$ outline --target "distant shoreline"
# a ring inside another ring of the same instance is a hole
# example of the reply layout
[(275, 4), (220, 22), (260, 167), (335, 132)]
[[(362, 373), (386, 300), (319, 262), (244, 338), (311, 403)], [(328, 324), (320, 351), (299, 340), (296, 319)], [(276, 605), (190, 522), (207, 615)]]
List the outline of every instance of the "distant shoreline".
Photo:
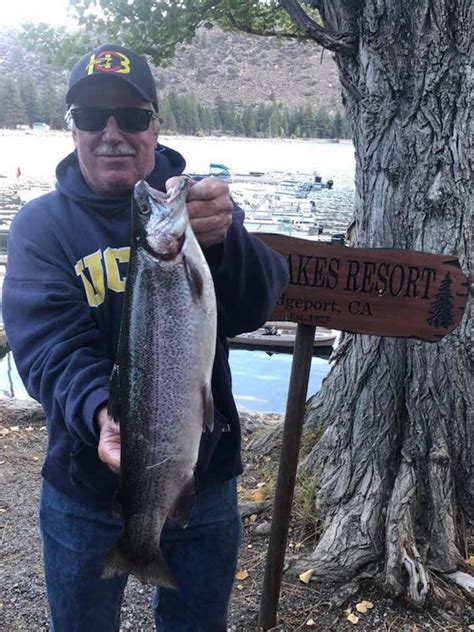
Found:
[[(352, 139), (334, 139), (312, 138), (305, 139), (301, 138), (288, 138), (274, 137), (270, 138), (256, 137), (228, 136), (200, 136), (180, 135), (160, 134), (159, 138), (165, 140), (181, 139), (184, 140), (205, 141), (207, 140), (229, 142), (229, 141), (242, 142), (256, 141), (271, 142), (282, 142), (301, 143), (306, 144), (310, 143), (327, 144), (352, 144)], [(52, 137), (70, 137), (71, 132), (68, 130), (51, 130), (47, 131), (25, 130), (17, 130), (0, 128), (0, 136), (14, 136), (21, 137), (30, 136), (39, 138)]]

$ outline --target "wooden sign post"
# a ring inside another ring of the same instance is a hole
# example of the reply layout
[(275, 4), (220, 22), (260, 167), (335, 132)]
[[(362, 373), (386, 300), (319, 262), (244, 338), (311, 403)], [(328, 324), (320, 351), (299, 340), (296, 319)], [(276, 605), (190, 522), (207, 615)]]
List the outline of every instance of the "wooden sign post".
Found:
[(276, 625), (279, 597), (304, 418), (304, 414), (316, 326), (381, 336), (410, 337), (436, 342), (449, 333), (460, 323), (467, 299), (467, 281), (456, 258), (413, 251), (389, 249), (357, 249), (275, 234), (253, 234), (287, 259), (290, 281), (268, 320), (286, 320), (298, 323), (291, 372), (269, 542), (260, 607), (259, 626), (266, 631)]

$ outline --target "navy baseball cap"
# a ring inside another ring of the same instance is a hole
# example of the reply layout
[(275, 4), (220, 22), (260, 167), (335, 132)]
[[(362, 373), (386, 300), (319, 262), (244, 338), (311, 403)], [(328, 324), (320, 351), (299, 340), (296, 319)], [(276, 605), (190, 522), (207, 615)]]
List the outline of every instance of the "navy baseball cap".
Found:
[(67, 106), (71, 105), (83, 85), (90, 81), (98, 81), (105, 76), (112, 76), (119, 80), (124, 81), (133, 87), (138, 94), (148, 102), (152, 103), (156, 111), (158, 111), (158, 101), (155, 83), (149, 66), (143, 57), (124, 47), (111, 44), (106, 44), (96, 48), (85, 55), (75, 64), (71, 72), (66, 100)]

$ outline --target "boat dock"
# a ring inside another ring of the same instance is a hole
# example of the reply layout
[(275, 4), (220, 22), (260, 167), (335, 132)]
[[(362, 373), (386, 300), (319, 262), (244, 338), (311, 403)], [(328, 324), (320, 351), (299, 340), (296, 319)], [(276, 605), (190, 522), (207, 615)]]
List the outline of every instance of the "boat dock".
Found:
[[(260, 350), (272, 353), (273, 352), (293, 353), (295, 341), (297, 324), (295, 323), (283, 321), (267, 322), (265, 326), (255, 331), (241, 334), (233, 338), (227, 338), (230, 349)], [(313, 346), (313, 355), (317, 355), (323, 357), (328, 357), (331, 353), (338, 336), (338, 332), (322, 328), (316, 328)]]

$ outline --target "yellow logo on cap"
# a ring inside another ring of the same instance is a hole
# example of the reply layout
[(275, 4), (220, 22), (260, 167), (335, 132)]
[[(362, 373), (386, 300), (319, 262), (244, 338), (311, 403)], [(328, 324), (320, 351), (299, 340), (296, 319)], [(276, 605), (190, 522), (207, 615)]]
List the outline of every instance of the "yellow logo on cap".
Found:
[(117, 51), (103, 51), (96, 56), (93, 54), (90, 58), (88, 65), (86, 67), (87, 74), (90, 75), (96, 73), (111, 73), (130, 74), (130, 59), (123, 54)]

